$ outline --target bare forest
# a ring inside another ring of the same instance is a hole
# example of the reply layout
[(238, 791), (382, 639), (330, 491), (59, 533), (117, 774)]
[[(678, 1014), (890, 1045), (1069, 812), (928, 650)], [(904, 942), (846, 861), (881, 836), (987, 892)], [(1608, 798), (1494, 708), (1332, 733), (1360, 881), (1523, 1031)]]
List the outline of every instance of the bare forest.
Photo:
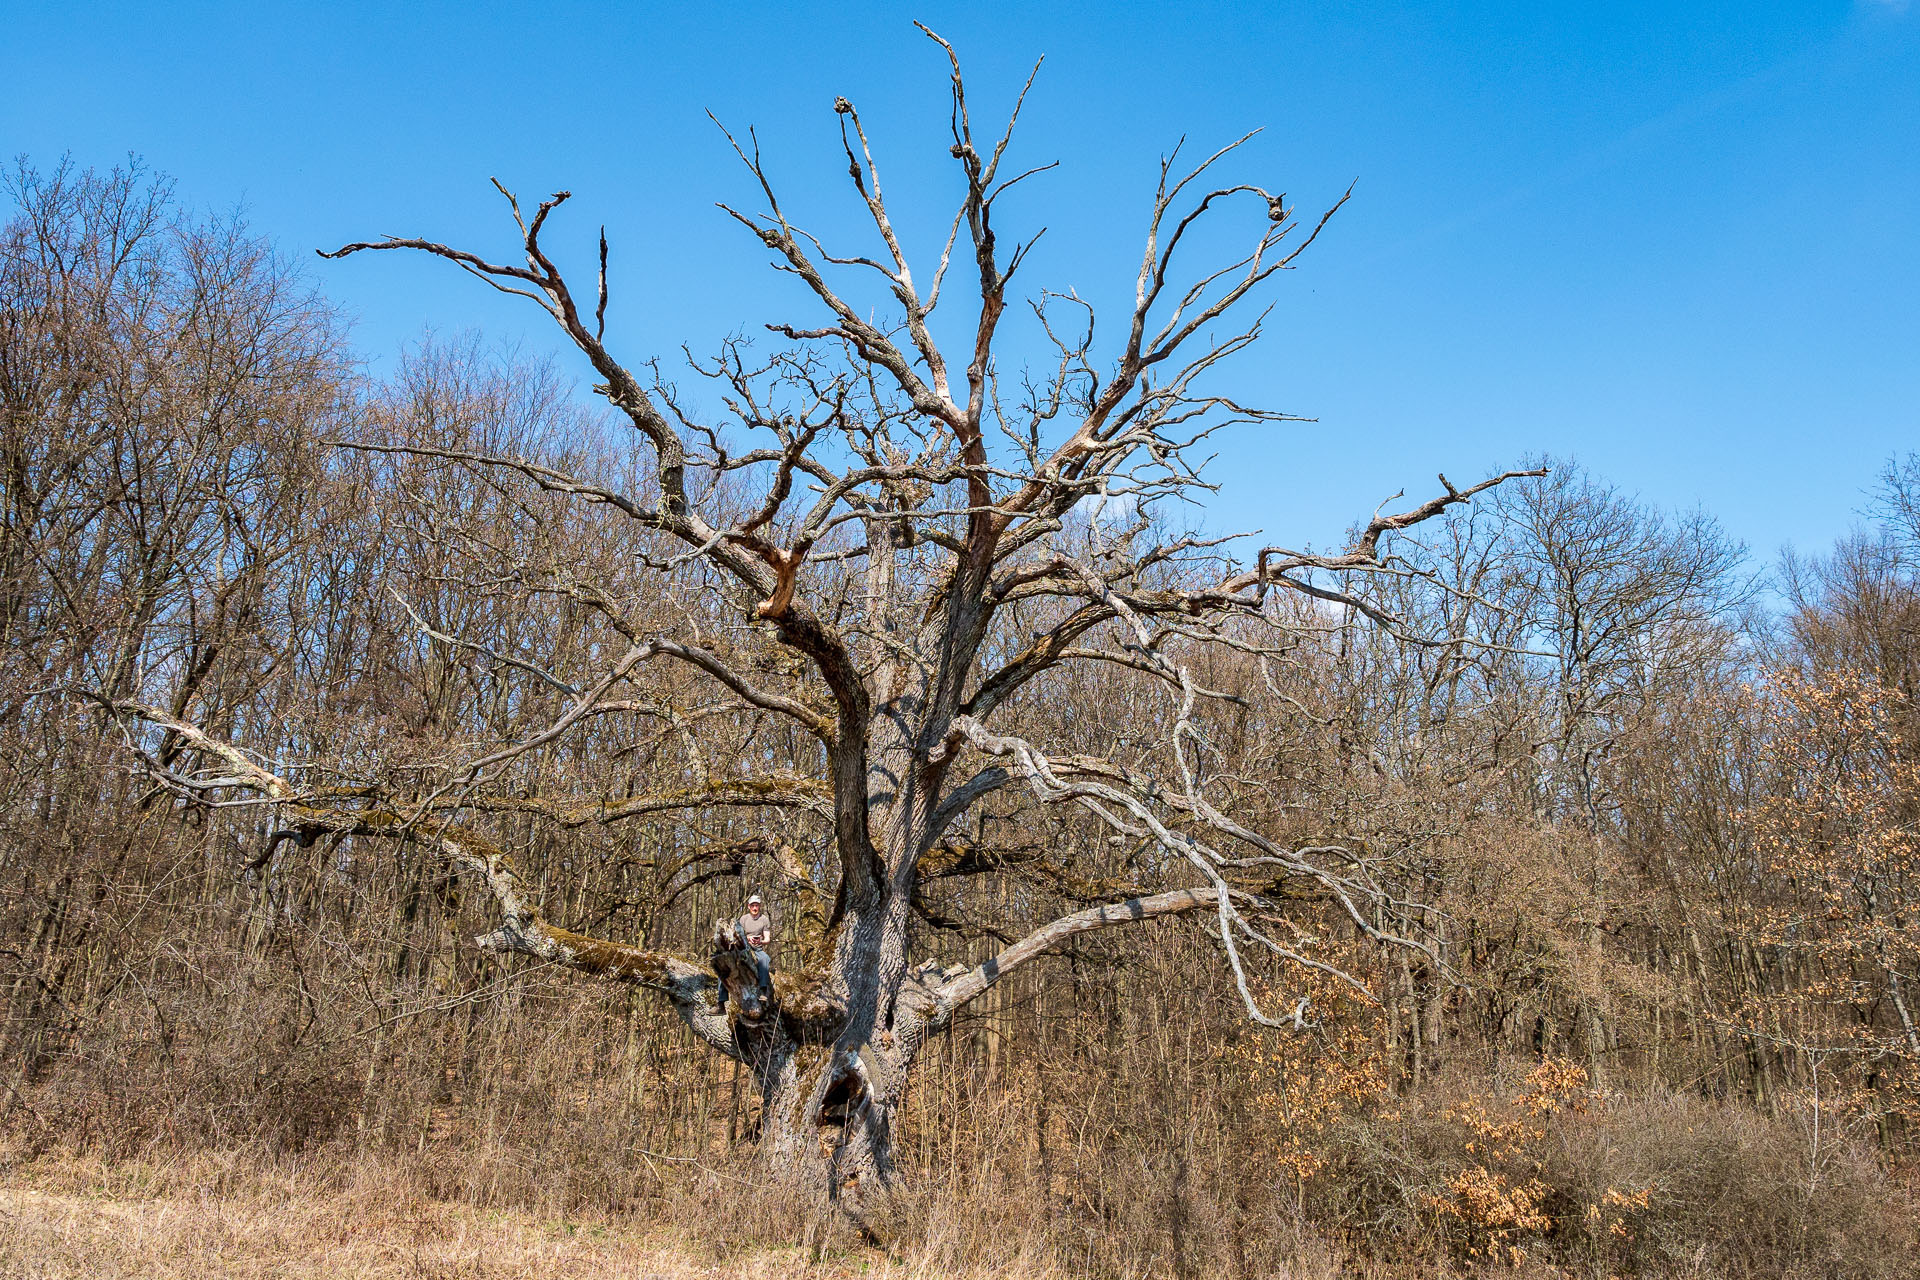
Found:
[[(722, 193), (741, 245), (802, 285), (811, 309), (773, 315), (744, 300), (741, 336), (710, 352), (623, 350), (610, 225), (596, 260), (557, 261), (541, 243), (569, 197), (486, 189), (501, 233), (483, 246), (400, 239), (285, 247), (199, 208), (137, 162), (109, 173), (40, 157), (8, 171), (0, 253), (0, 1161), (10, 1185), (44, 1188), (130, 1167), (184, 1195), (268, 1177), (346, 1203), (370, 1177), (407, 1202), (662, 1231), (717, 1264), (789, 1249), (791, 1273), (861, 1258), (923, 1274), (1901, 1276), (1912, 1263), (1920, 1098), (1920, 460), (1864, 477), (1860, 532), (1824, 553), (1766, 563), (1701, 512), (1664, 512), (1568, 458), (1476, 459), (1355, 519), (1332, 551), (1226, 536), (1206, 521), (1210, 456), (1297, 421), (1233, 390), (1284, 316), (1291, 268), (1338, 210), (1256, 186), (1233, 147), (1165, 162), (1125, 312), (1105, 315), (1045, 280), (1046, 165), (1021, 160), (1014, 97), (996, 84), (990, 124), (954, 64), (945, 253), (909, 262), (859, 109), (833, 107), (863, 222), (829, 227), (782, 203), (778, 165), (739, 133), (740, 187)], [(424, 340), (370, 374), (325, 292), (329, 274), (407, 253), (517, 296), (566, 354), (528, 359), (475, 334)], [(14, 1198), (0, 1218), (0, 1265), (26, 1274), (47, 1243)], [(732, 922), (759, 891), (778, 924), (766, 983)], [(437, 1271), (416, 1258), (392, 1274), (521, 1274), (506, 1254)]]

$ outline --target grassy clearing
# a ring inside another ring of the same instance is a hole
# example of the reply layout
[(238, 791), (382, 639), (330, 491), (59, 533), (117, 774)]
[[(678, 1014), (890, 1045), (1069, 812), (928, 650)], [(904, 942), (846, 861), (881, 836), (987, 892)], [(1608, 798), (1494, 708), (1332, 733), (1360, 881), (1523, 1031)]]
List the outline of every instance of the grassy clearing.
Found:
[(627, 1219), (547, 1221), (523, 1212), (481, 1208), (427, 1198), (403, 1171), (368, 1167), (272, 1166), (237, 1158), (199, 1157), (172, 1163), (102, 1162), (69, 1157), (13, 1165), (0, 1174), (0, 1277), (73, 1280), (325, 1277), (329, 1280), (474, 1280), (530, 1276), (603, 1280), (671, 1280), (699, 1276), (820, 1280), (843, 1277), (916, 1277), (951, 1273), (857, 1248), (728, 1248), (667, 1222)]

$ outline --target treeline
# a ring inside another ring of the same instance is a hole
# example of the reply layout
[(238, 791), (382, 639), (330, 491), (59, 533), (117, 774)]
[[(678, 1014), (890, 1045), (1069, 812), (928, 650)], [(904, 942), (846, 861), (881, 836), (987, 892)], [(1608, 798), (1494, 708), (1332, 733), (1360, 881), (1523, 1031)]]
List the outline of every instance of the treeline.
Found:
[[(1073, 1268), (1250, 1274), (1307, 1256), (1548, 1263), (1611, 1272), (1894, 1274), (1909, 1221), (1888, 1178), (1911, 1164), (1920, 1114), (1920, 718), (1920, 464), (1902, 460), (1880, 478), (1875, 520), (1826, 555), (1763, 569), (1706, 514), (1665, 514), (1570, 463), (1500, 489), (1394, 543), (1398, 571), (1363, 584), (1368, 610), (1300, 608), (1294, 648), (1211, 660), (1210, 748), (1247, 824), (1290, 842), (1344, 847), (1398, 887), (1377, 926), (1434, 941), (1427, 951), (1362, 944), (1311, 891), (1275, 930), (1368, 979), (1366, 994), (1297, 966), (1260, 970), (1261, 1000), (1301, 1018), (1294, 1034), (1252, 1027), (1197, 920), (1109, 932), (1009, 979), (956, 1021), (900, 1124), (932, 1239), (975, 1260), (1030, 1248)], [(751, 1239), (713, 1179), (751, 1159), (753, 1092), (645, 995), (478, 952), (491, 901), (410, 844), (284, 828), (270, 807), (214, 789), (185, 805), (155, 775), (201, 767), (174, 737), (143, 738), (143, 766), (101, 700), (135, 699), (235, 742), (310, 787), (398, 788), (547, 724), (612, 635), (586, 593), (766, 665), (787, 661), (635, 525), (484, 464), (514, 455), (620, 491), (637, 465), (557, 370), (466, 339), (421, 344), (378, 378), (354, 361), (341, 316), (288, 259), (237, 222), (194, 215), (152, 174), (17, 167), (0, 247), (0, 1111), (13, 1153), (228, 1148), (412, 1161), (438, 1194), (579, 1212), (711, 1212)], [(829, 839), (817, 810), (728, 807), (730, 785), (818, 771), (810, 741), (734, 715), (679, 670), (645, 668), (635, 697), (518, 762), (485, 819), (560, 925), (688, 953), (753, 888), (788, 911), (772, 849)], [(1008, 794), (942, 852), (987, 874), (925, 878), (919, 949), (947, 961), (991, 955), (1008, 919), (1045, 920), (1131, 884), (1147, 851)], [(1065, 749), (1122, 763), (1159, 740), (1164, 697), (1119, 661), (1026, 694), (1020, 717)], [(692, 814), (516, 811), (553, 784), (600, 797), (711, 789), (715, 804)]]

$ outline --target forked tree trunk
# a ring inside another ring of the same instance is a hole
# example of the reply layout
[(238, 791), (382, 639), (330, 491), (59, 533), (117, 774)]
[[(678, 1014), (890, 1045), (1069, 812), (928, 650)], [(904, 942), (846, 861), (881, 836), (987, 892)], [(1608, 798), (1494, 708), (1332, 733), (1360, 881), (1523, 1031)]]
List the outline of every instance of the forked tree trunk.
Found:
[(795, 1187), (808, 1197), (837, 1208), (871, 1231), (869, 1216), (894, 1188), (893, 1119), (904, 1092), (906, 1070), (879, 1045), (852, 1053), (827, 1044), (801, 1043), (776, 1026), (758, 1034), (736, 1024), (747, 1064), (759, 1087), (762, 1105), (757, 1140), (771, 1178)]
[[(713, 969), (729, 990), (731, 1047), (755, 1076), (762, 1102), (759, 1142), (771, 1175), (840, 1208), (870, 1230), (865, 1215), (893, 1186), (892, 1125), (921, 1032), (940, 1004), (921, 974), (895, 986), (881, 977), (902, 966), (903, 945), (875, 946), (893, 931), (861, 927), (856, 919), (846, 931), (830, 962), (811, 974), (776, 975), (773, 992), (755, 993), (757, 975), (746, 953), (732, 947), (737, 938), (725, 924), (717, 931)], [(831, 1012), (824, 1011), (817, 995), (833, 993)]]
[(759, 1142), (771, 1174), (835, 1205), (870, 1234), (877, 1234), (874, 1215), (894, 1186), (893, 1125), (926, 1038), (946, 1026), (956, 1011), (992, 988), (1006, 974), (1083, 932), (1218, 906), (1213, 890), (1190, 888), (1089, 908), (1053, 921), (978, 966), (948, 968), (932, 960), (907, 969), (903, 912), (884, 910), (853, 918), (838, 939), (829, 962), (810, 972), (776, 975), (769, 999), (758, 999), (756, 971), (728, 924), (717, 929), (713, 971), (728, 988), (733, 1021), (721, 1024), (705, 1001), (714, 977), (684, 969), (663, 984), (688, 1024), (709, 1043), (740, 1058), (755, 1075), (763, 1102)]

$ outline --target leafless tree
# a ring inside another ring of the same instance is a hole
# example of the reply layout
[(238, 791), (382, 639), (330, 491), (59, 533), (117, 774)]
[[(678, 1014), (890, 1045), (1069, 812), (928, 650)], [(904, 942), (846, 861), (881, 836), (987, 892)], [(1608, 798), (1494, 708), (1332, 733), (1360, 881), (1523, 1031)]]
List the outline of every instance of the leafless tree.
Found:
[[(424, 633), (558, 702), (540, 729), (394, 775), (357, 777), (259, 759), (177, 709), (97, 688), (152, 776), (202, 803), (264, 796), (290, 830), (405, 838), (480, 876), (497, 900), (501, 923), (480, 945), (663, 991), (700, 1040), (750, 1067), (764, 1098), (763, 1142), (778, 1166), (858, 1206), (891, 1181), (891, 1123), (926, 1038), (1008, 974), (1089, 931), (1180, 913), (1204, 912), (1250, 1018), (1273, 1027), (1307, 1023), (1304, 1000), (1275, 1005), (1253, 973), (1251, 954), (1326, 969), (1311, 942), (1272, 927), (1306, 884), (1367, 939), (1423, 947), (1381, 925), (1390, 888), (1364, 850), (1286, 844), (1226, 807), (1209, 717), (1244, 696), (1208, 687), (1200, 660), (1222, 650), (1257, 668), (1284, 658), (1306, 632), (1396, 623), (1353, 578), (1413, 572), (1391, 554), (1394, 537), (1508, 478), (1501, 475), (1368, 520), (1337, 554), (1265, 547), (1235, 563), (1221, 539), (1170, 530), (1164, 512), (1204, 492), (1201, 445), (1223, 428), (1290, 421), (1220, 390), (1226, 366), (1262, 338), (1268, 285), (1296, 262), (1341, 204), (1301, 221), (1282, 192), (1212, 179), (1240, 142), (1184, 166), (1177, 150), (1162, 163), (1131, 306), (1110, 338), (1079, 295), (1039, 290), (1026, 305), (1046, 360), (1012, 373), (996, 360), (1019, 296), (1010, 292), (1039, 238), (1002, 238), (1002, 197), (1052, 166), (1017, 169), (1008, 158), (1020, 102), (995, 136), (975, 135), (957, 57), (934, 35), (952, 67), (950, 151), (960, 176), (960, 204), (931, 271), (910, 266), (859, 111), (835, 100), (849, 177), (870, 218), (871, 253), (833, 250), (793, 221), (752, 135), (731, 141), (759, 193), (757, 211), (724, 207), (819, 304), (819, 320), (766, 326), (788, 345), (768, 353), (742, 339), (690, 367), (714, 394), (694, 395), (608, 346), (607, 242), (602, 234), (596, 283), (577, 290), (541, 240), (567, 192), (526, 208), (503, 187), (520, 243), (508, 262), (423, 238), (351, 243), (325, 257), (401, 249), (433, 255), (544, 310), (595, 370), (598, 392), (631, 428), (645, 456), (633, 485), (415, 433), (344, 441), (358, 452), (475, 468), (510, 486), (616, 512), (641, 533), (630, 568), (684, 576), (702, 588), (678, 619), (634, 612), (616, 583), (575, 565), (533, 566), (530, 587), (565, 599), (612, 642), (577, 655), (585, 674), (415, 615)], [(805, 962), (760, 992), (730, 929), (717, 930), (712, 964), (553, 925), (487, 822), (512, 814), (575, 825), (723, 806), (775, 808), (825, 828), (817, 847), (798, 837), (776, 848)], [(999, 867), (991, 851), (951, 839), (982, 805), (1024, 789), (1032, 804), (1074, 808), (1147, 852), (1132, 883), (1016, 937), (984, 964), (951, 968), (914, 957), (917, 891), (935, 861), (944, 880)], [(636, 677), (661, 663), (695, 677), (721, 712), (808, 744), (800, 771), (775, 770), (759, 747), (704, 761), (704, 784), (620, 796), (520, 786), (516, 763), (608, 716), (658, 717), (699, 742), (704, 721), (648, 699)], [(1068, 752), (1019, 734), (1012, 711), (1087, 665), (1119, 669), (1162, 690), (1155, 740), (1129, 752)], [(1244, 216), (1241, 256), (1190, 270), (1185, 257), (1201, 226)], [(732, 993), (730, 1018), (713, 1007), (716, 980)]]
[[(104, 174), (63, 162), (45, 171), (21, 161), (0, 182), (13, 207), (0, 230), (0, 719), (0, 806), (12, 837), (3, 858), (28, 928), (5, 948), (6, 1034), (0, 1046), (14, 1086), (31, 1079), (72, 1014), (87, 967), (73, 961), (104, 929), (80, 867), (93, 853), (90, 833), (123, 796), (97, 788), (87, 727), (100, 712), (49, 695), (64, 688), (89, 688), (105, 699), (147, 696), (219, 733), (236, 733), (245, 705), (277, 677), (277, 646), (299, 604), (290, 566), (317, 537), (323, 435), (340, 429), (350, 376), (331, 311), (273, 250), (231, 218), (192, 217), (173, 201), (169, 184), (132, 163)], [(162, 770), (181, 764), (182, 740), (164, 736), (150, 746)], [(154, 795), (146, 783), (118, 815), (122, 826), (137, 825)]]

